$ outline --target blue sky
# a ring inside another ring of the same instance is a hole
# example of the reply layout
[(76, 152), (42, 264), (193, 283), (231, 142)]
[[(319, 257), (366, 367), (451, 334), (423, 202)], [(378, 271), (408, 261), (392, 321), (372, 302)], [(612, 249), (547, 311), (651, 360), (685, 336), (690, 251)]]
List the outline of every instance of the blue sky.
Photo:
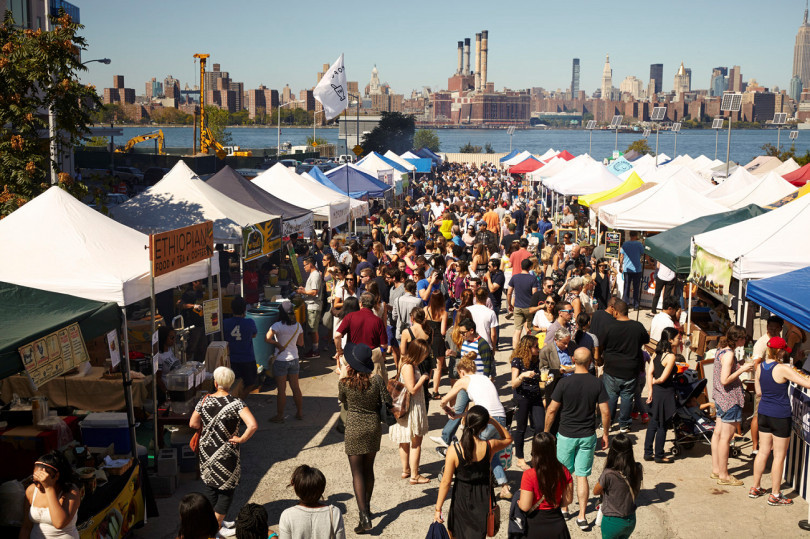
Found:
[(317, 72), (344, 52), (348, 80), (358, 80), (362, 89), (369, 80), (372, 66), (376, 63), (382, 81), (387, 81), (395, 92), (407, 94), (424, 86), (442, 89), (457, 67), (456, 43), (466, 37), (472, 38), (471, 64), (474, 68), (474, 38), (477, 31), (489, 30), (488, 80), (494, 82), (496, 89), (541, 86), (549, 90), (570, 86), (572, 57), (581, 59), (581, 88), (589, 94), (599, 86), (606, 52), (610, 54), (615, 87), (629, 74), (648, 82), (650, 63), (664, 63), (664, 90), (672, 89), (673, 78), (681, 61), (693, 71), (692, 88), (708, 88), (712, 67), (740, 65), (744, 81), (754, 78), (763, 86), (787, 88), (791, 75), (795, 34), (802, 21), (804, 1), (780, 0), (771, 3), (749, 0), (681, 0), (677, 2), (623, 1), (518, 1), (504, 2), (424, 0), (363, 2), (248, 0), (227, 1), (149, 0), (72, 0), (81, 10), (83, 33), (89, 44), (83, 59), (111, 57), (111, 65), (91, 63), (81, 79), (100, 88), (111, 87), (113, 75), (124, 74), (126, 85), (142, 95), (146, 80), (174, 75), (184, 85), (199, 80), (192, 56), (195, 52), (211, 53), (210, 63), (218, 63), (248, 90), (262, 84), (278, 90), (288, 83), (294, 91), (314, 86)]

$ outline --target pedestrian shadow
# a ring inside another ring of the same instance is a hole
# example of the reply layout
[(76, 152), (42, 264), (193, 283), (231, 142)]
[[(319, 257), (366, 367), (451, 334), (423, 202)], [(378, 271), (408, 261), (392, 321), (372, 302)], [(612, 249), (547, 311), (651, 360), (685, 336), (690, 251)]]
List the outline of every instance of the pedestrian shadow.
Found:
[[(369, 534), (375, 536), (379, 536), (384, 535), (386, 527), (393, 522), (406, 511), (411, 510), (418, 510), (423, 511), (425, 507), (429, 507), (436, 504), (438, 493), (438, 482), (431, 482), (435, 485), (424, 490), (420, 496), (403, 502), (385, 511), (374, 511), (374, 520), (378, 519)], [(372, 497), (372, 511), (374, 503)], [(420, 536), (418, 532), (413, 536)]]
[(675, 484), (666, 482), (662, 483), (659, 483), (650, 489), (642, 489), (636, 501), (636, 505), (639, 507), (662, 503), (664, 503), (674, 498), (674, 494)]

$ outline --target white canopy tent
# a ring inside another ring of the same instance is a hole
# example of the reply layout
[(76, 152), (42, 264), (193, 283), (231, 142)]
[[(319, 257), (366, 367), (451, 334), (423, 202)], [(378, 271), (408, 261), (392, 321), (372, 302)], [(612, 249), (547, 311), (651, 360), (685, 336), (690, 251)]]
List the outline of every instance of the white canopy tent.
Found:
[(719, 199), (729, 195), (733, 195), (740, 190), (744, 190), (753, 185), (759, 182), (761, 178), (756, 177), (743, 167), (738, 167), (723, 183), (716, 186), (706, 192), (706, 197), (714, 199)]
[(591, 157), (586, 154), (582, 154), (569, 161), (556, 157), (552, 158), (546, 165), (528, 175), (535, 181), (541, 181), (546, 185), (555, 176), (564, 172), (567, 174), (569, 171), (578, 170), (582, 167), (591, 162), (595, 162)]
[(756, 217), (725, 227), (694, 236), (693, 247), (698, 246), (716, 256), (732, 262), (732, 275), (739, 280), (766, 278), (810, 266), (810, 241), (797, 241), (789, 242), (788, 238), (804, 238), (810, 228), (810, 197), (806, 196)]
[[(693, 162), (693, 158), (687, 154), (682, 154), (684, 155), (679, 155), (672, 159), (667, 165), (676, 166), (674, 165), (683, 166), (689, 166)], [(659, 163), (661, 162), (659, 159)]]
[[(113, 220), (77, 200), (59, 187), (54, 186), (0, 221), (0, 268), (0, 279), (14, 284), (106, 302), (115, 302), (123, 307), (151, 296), (150, 278), (149, 241), (148, 236)], [(155, 291), (160, 292), (208, 276), (209, 263), (202, 261), (155, 278)], [(213, 275), (220, 271), (216, 251), (209, 267)]]
[(401, 178), (402, 172), (398, 171), (389, 163), (387, 163), (379, 157), (373, 152), (372, 152), (356, 163), (354, 167), (372, 175), (373, 177), (378, 178), (387, 176), (392, 178), (396, 175), (397, 178)]
[(774, 156), (758, 156), (744, 166), (747, 171), (755, 175), (762, 177), (782, 164), (781, 160)]
[[(369, 213), (369, 206), (368, 202), (361, 200), (350, 198), (349, 199), (350, 208), (349, 213), (349, 219), (356, 219), (367, 216)], [(306, 180), (317, 184), (320, 186), (324, 186), (308, 173), (304, 173), (300, 177)], [(340, 195), (341, 193), (334, 191), (336, 193)]]
[(646, 177), (642, 178), (646, 182), (655, 182), (660, 184), (665, 183), (669, 180), (674, 180), (681, 185), (700, 193), (705, 193), (713, 187), (713, 184), (699, 176), (689, 169), (683, 166), (668, 164), (655, 170)]
[(253, 179), (254, 184), (277, 197), (297, 206), (311, 210), (317, 217), (328, 220), (330, 228), (334, 228), (348, 222), (350, 211), (349, 197), (342, 195), (331, 189), (309, 178), (304, 178), (280, 163), (276, 163), (269, 169), (263, 172)]
[(780, 165), (771, 171), (782, 176), (799, 169), (800, 165), (791, 157)]
[(422, 157), (412, 152), (408, 151), (407, 151), (399, 156), (403, 159), (421, 159)]
[(416, 167), (411, 163), (407, 161), (390, 150), (388, 150), (383, 156), (395, 162), (410, 172), (416, 171)]
[(551, 158), (556, 156), (559, 152), (558, 152), (552, 148), (550, 148), (544, 153), (538, 157), (539, 160), (544, 161), (551, 159)]
[(646, 154), (632, 162), (633, 168), (621, 173), (618, 177), (625, 182), (634, 171), (641, 179), (646, 181), (645, 177), (651, 174), (655, 171), (655, 157), (648, 154)]
[[(757, 182), (753, 184), (737, 190), (719, 198), (714, 198), (715, 201), (732, 209), (737, 209), (745, 206), (749, 204), (756, 204), (762, 206), (769, 204), (774, 201), (784, 197), (796, 191), (796, 187), (791, 184), (775, 173), (771, 173), (762, 178), (757, 178)], [(744, 170), (741, 166), (738, 170)]]
[(170, 230), (200, 223), (207, 220), (213, 221), (214, 242), (233, 244), (242, 244), (243, 227), (279, 218), (279, 216), (261, 212), (238, 202), (203, 182), (183, 161), (179, 162), (156, 184), (145, 191), (111, 210), (111, 214), (118, 222), (145, 233), (151, 233)]
[(529, 158), (534, 156), (530, 152), (526, 151), (523, 151), (512, 158), (508, 160), (503, 162), (502, 165), (509, 167), (516, 165)]
[(626, 230), (655, 231), (664, 231), (702, 216), (727, 211), (727, 208), (705, 197), (674, 179), (670, 179), (633, 196), (617, 202), (603, 206), (598, 209), (598, 219), (607, 227)]
[(566, 196), (591, 194), (611, 189), (622, 183), (620, 179), (608, 171), (605, 166), (594, 161), (587, 162), (583, 160), (581, 168), (575, 169), (568, 169), (549, 179), (546, 185), (549, 189)]

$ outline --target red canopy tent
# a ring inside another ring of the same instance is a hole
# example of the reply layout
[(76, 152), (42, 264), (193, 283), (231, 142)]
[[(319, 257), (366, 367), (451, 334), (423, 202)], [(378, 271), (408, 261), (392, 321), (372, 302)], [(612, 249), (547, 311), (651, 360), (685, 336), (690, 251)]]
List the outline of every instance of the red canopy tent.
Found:
[(512, 166), (509, 170), (509, 174), (523, 174), (531, 172), (540, 168), (545, 164), (540, 161), (532, 157), (530, 157), (516, 165)]
[(800, 187), (804, 186), (810, 179), (810, 164), (808, 164), (794, 171), (784, 175), (782, 177), (787, 181), (795, 186)]
[(575, 158), (575, 156), (571, 154), (566, 150), (565, 149), (556, 156), (567, 161), (569, 161)]

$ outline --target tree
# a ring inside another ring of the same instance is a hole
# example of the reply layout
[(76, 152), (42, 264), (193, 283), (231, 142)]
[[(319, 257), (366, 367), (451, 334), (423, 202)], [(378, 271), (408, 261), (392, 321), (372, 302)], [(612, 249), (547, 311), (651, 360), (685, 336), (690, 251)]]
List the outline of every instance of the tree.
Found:
[(242, 110), (234, 113), (229, 114), (228, 125), (247, 125), (251, 123), (249, 116), (249, 112), (246, 110)]
[(483, 150), (481, 146), (475, 146), (469, 141), (459, 149), (459, 153), (482, 153)]
[(773, 156), (777, 157), (782, 161), (792, 158), (801, 166), (803, 166), (810, 163), (810, 151), (806, 151), (804, 155), (797, 155), (796, 152), (795, 144), (791, 144), (789, 148), (780, 152), (776, 145), (770, 143), (766, 143), (761, 147), (767, 156)]
[(625, 152), (626, 153), (634, 150), (638, 153), (642, 155), (651, 154), (649, 155), (654, 155), (654, 152), (650, 148), (646, 139), (642, 138), (634, 141), (629, 145)]
[(489, 142), (485, 145), (484, 149), (484, 153), (489, 154), (495, 153), (493, 148)]
[(216, 141), (223, 145), (228, 145), (231, 141), (231, 136), (230, 132), (226, 131), (226, 126), (228, 125), (229, 115), (228, 111), (212, 105), (207, 105), (204, 108), (207, 119), (207, 125), (213, 136)]
[(439, 138), (435, 131), (430, 129), (420, 129), (415, 132), (413, 142), (414, 148), (426, 148), (434, 152), (438, 152), (440, 149), (440, 143)]
[(86, 49), (86, 41), (76, 33), (83, 27), (60, 9), (58, 16), (52, 17), (53, 31), (23, 29), (15, 24), (9, 11), (0, 27), (0, 155), (0, 216), (7, 215), (50, 187), (50, 171), (52, 165), (57, 168), (59, 185), (75, 196), (82, 197), (87, 193), (87, 188), (59, 169), (59, 163), (51, 163), (49, 147), (48, 110), (53, 110), (57, 127), (56, 142), (61, 148), (71, 147), (79, 142), (89, 133), (90, 111), (101, 104), (93, 86), (80, 84), (76, 73), (87, 69), (80, 63), (80, 52)]
[(414, 143), (415, 125), (414, 117), (397, 112), (381, 112), (381, 122), (370, 132), (364, 135), (361, 144), (365, 153), (375, 152), (384, 153), (389, 150), (399, 155), (413, 148)]
[(330, 143), (325, 138), (319, 137), (308, 136), (306, 139), (306, 145), (315, 147), (327, 145)]
[(173, 124), (188, 125), (193, 123), (193, 115), (184, 112), (176, 108), (170, 107), (157, 107), (152, 111), (151, 116), (153, 122), (161, 124)]

